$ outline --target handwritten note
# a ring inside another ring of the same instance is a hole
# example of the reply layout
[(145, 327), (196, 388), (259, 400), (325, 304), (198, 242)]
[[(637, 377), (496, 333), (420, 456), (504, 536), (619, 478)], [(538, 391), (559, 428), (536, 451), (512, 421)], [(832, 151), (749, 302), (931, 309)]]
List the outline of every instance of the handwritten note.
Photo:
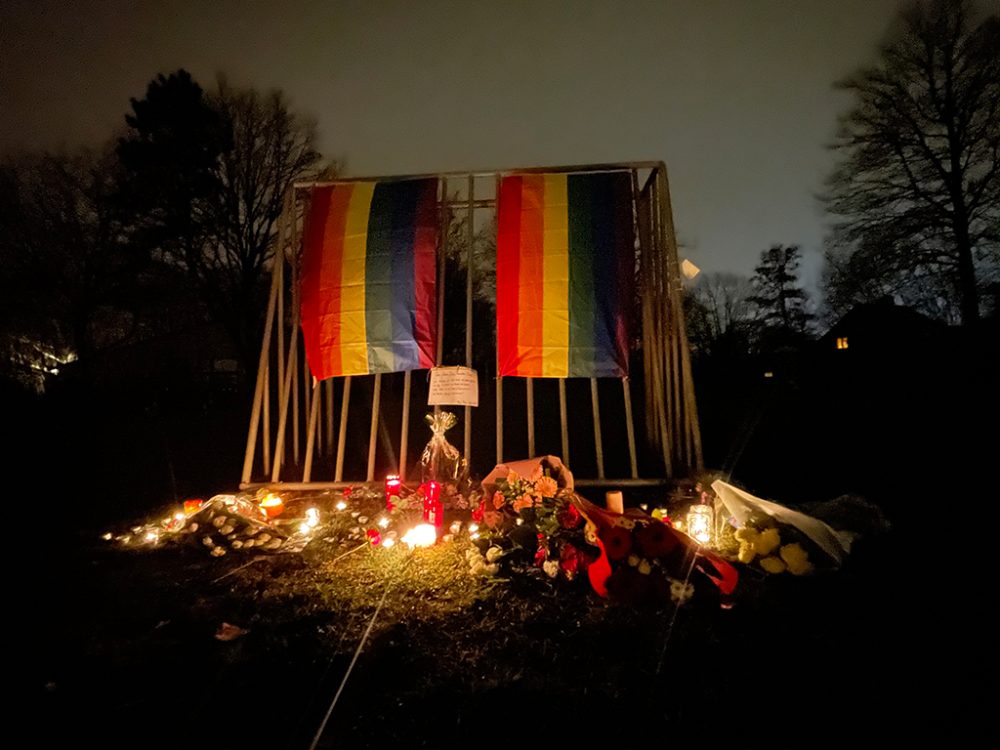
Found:
[(445, 405), (478, 406), (478, 375), (476, 370), (464, 367), (436, 367), (431, 369), (428, 399), (428, 405)]

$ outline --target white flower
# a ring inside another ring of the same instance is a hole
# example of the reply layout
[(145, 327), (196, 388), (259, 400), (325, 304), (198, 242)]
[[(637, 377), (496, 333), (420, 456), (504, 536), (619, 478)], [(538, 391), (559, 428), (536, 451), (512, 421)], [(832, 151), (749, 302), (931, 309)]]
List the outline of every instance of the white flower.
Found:
[(554, 578), (558, 575), (559, 571), (559, 562), (555, 560), (551, 560), (544, 562), (542, 566), (544, 571), (550, 578)]
[(495, 563), (483, 567), (483, 573), (486, 575), (492, 576), (496, 575), (499, 571), (499, 565)]
[(694, 590), (693, 584), (678, 580), (671, 579), (671, 600), (678, 605), (683, 604), (693, 596)]
[(481, 559), (481, 555), (478, 549), (473, 547), (466, 550), (465, 557), (467, 561), (471, 563), (472, 559)]
[(481, 557), (479, 559), (472, 561), (470, 570), (471, 574), (476, 575), (482, 574), (485, 570), (486, 566)]
[(490, 547), (486, 553), (485, 557), (488, 563), (494, 563), (502, 557), (504, 553), (502, 549), (498, 547), (494, 546), (495, 547)]

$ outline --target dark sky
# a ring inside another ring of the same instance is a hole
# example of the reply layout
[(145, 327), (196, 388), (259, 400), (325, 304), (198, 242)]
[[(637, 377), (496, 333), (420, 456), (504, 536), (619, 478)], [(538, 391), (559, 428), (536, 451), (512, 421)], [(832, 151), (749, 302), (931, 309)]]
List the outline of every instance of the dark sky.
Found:
[(121, 124), (130, 96), (142, 96), (146, 83), (158, 72), (185, 67), (207, 86), (221, 70), (235, 83), (284, 88), (296, 108), (318, 119), (323, 153), (342, 162), (350, 175), (400, 174), (441, 170), (664, 158), (669, 166), (678, 234), (687, 255), (706, 270), (751, 271), (760, 251), (773, 242), (798, 243), (806, 250), (808, 275), (816, 275), (825, 219), (814, 197), (833, 158), (823, 147), (833, 136), (836, 115), (850, 103), (831, 83), (872, 60), (900, 4), (895, 0), (695, 0), (651, 2), (272, 2), (176, 0), (117, 2), (4, 0), (0, 9), (0, 150), (100, 142)]

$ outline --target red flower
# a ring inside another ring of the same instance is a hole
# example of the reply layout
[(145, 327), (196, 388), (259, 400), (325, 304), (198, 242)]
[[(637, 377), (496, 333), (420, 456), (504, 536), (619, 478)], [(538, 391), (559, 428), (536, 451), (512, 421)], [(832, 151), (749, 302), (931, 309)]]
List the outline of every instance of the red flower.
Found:
[(632, 547), (632, 539), (630, 531), (624, 528), (615, 526), (608, 526), (600, 536), (606, 551), (608, 558), (612, 560), (620, 560), (626, 558)]
[(557, 519), (561, 526), (568, 529), (574, 528), (580, 523), (582, 516), (573, 503), (568, 503), (564, 509), (558, 512)]
[(665, 523), (656, 520), (643, 526), (636, 534), (636, 540), (644, 557), (651, 558), (663, 557), (671, 553), (676, 547), (678, 542), (672, 531)]
[(547, 548), (543, 546), (539, 546), (535, 554), (534, 563), (537, 567), (541, 567), (543, 563), (547, 560), (548, 556), (548, 552)]
[(562, 548), (560, 555), (560, 568), (571, 578), (577, 573), (580, 567), (580, 555), (575, 547), (571, 544), (567, 543)]
[(478, 508), (472, 512), (472, 520), (477, 523), (482, 523), (485, 509), (485, 499), (482, 499), (479, 504)]
[(381, 543), (381, 537), (380, 532), (376, 529), (368, 529), (366, 533), (368, 540), (371, 544), (376, 546)]

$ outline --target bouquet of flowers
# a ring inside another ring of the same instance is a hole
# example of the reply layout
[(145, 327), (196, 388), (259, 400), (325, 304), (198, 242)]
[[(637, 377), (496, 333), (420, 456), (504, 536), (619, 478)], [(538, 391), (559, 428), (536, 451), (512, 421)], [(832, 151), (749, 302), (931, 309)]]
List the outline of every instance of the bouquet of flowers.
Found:
[[(510, 545), (504, 552), (505, 557), (527, 559), (550, 578), (561, 577), (572, 580), (585, 571), (597, 554), (586, 542), (583, 532), (583, 518), (576, 504), (572, 484), (572, 476), (554, 456), (497, 467), (484, 482), (484, 493), (473, 515), (473, 521), (487, 527), (486, 539), (493, 544)], [(494, 552), (495, 562), (500, 560)]]

